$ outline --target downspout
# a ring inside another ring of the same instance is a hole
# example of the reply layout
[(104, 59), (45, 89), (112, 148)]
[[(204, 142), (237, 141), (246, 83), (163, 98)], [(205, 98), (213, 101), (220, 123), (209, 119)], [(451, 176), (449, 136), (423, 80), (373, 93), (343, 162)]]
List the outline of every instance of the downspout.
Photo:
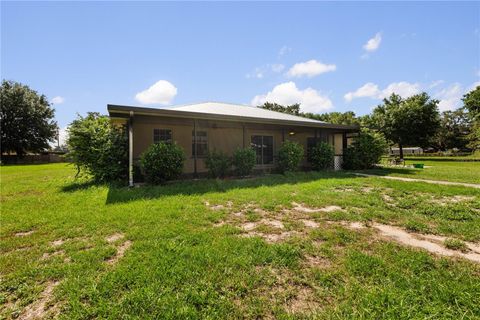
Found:
[(134, 186), (133, 173), (133, 120), (134, 112), (130, 110), (129, 127), (129, 176), (129, 187), (133, 187)]
[(194, 136), (193, 141), (193, 146), (194, 166), (194, 176), (197, 177), (197, 134), (196, 123), (197, 125), (196, 119), (194, 119), (193, 136)]

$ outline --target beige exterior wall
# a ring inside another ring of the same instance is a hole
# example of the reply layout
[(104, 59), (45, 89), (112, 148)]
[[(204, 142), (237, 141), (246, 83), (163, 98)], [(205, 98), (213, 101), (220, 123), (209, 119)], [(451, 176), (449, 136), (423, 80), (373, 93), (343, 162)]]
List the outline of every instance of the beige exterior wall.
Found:
[[(267, 125), (227, 121), (197, 120), (197, 131), (206, 131), (208, 138), (208, 148), (210, 151), (217, 150), (221, 151), (231, 156), (236, 149), (250, 146), (251, 136), (256, 135), (264, 135), (273, 136), (274, 155), (275, 157), (282, 143), (283, 139), (298, 142), (303, 146), (306, 154), (308, 137), (315, 137), (315, 129), (303, 127), (286, 127), (275, 125)], [(194, 126), (194, 119), (189, 119), (147, 116), (135, 116), (133, 120), (133, 156), (135, 162), (139, 160), (140, 156), (153, 142), (153, 129), (168, 129), (172, 130), (172, 137), (175, 142), (184, 149), (186, 160), (184, 168), (184, 173), (194, 173), (194, 158), (192, 152), (192, 133)], [(337, 134), (327, 129), (317, 129), (318, 139), (322, 137), (334, 146), (337, 154)], [(197, 157), (197, 173), (205, 172), (206, 170), (203, 158)], [(273, 164), (268, 166), (257, 166), (256, 169), (269, 168), (275, 167)], [(303, 165), (309, 166), (305, 158)], [(288, 135), (293, 131), (295, 135)], [(340, 149), (340, 153), (342, 140), (340, 139)]]

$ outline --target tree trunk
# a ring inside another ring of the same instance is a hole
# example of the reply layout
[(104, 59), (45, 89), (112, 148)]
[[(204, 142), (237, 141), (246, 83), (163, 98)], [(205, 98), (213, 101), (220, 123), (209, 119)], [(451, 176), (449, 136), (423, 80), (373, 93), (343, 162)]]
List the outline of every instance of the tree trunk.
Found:
[(403, 147), (401, 143), (399, 143), (399, 149), (400, 159), (403, 161), (404, 160)]

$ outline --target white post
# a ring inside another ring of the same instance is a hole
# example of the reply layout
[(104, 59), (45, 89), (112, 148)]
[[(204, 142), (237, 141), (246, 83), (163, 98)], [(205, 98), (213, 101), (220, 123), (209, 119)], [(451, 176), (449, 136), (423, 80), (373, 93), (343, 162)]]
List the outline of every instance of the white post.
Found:
[(134, 113), (132, 112), (134, 111), (130, 111), (130, 118), (128, 123), (129, 137), (129, 186), (132, 187), (134, 186), (133, 175), (133, 126), (132, 122)]

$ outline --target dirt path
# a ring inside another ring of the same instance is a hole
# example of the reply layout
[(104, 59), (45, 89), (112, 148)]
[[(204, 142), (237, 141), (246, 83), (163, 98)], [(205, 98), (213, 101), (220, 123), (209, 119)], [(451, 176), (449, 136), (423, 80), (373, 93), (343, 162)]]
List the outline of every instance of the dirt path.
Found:
[(351, 173), (358, 176), (371, 177), (375, 177), (387, 179), (404, 181), (411, 182), (423, 182), (432, 184), (447, 185), (452, 185), (469, 187), (476, 188), (480, 189), (480, 184), (465, 183), (459, 182), (442, 181), (438, 180), (430, 180), (424, 179), (410, 178), (391, 176), (384, 176), (371, 174), (355, 173)]

